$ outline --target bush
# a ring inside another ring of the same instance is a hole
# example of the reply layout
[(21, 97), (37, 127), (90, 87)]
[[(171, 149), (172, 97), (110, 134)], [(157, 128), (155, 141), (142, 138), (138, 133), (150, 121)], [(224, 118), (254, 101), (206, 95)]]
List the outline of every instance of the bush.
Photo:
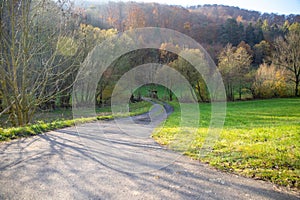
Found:
[(254, 98), (263, 98), (282, 97), (287, 97), (292, 95), (292, 88), (290, 84), (288, 82), (288, 76), (285, 70), (279, 69), (277, 68), (273, 65), (268, 65), (264, 63), (264, 64), (260, 65), (260, 66), (256, 73), (254, 85), (253, 83), (253, 92)]

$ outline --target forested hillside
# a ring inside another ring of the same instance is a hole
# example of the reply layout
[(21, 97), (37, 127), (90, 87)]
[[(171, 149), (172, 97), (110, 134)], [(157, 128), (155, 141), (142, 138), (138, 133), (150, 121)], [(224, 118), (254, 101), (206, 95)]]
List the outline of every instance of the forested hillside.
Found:
[[(244, 93), (244, 98), (263, 98), (278, 97), (298, 95), (299, 73), (299, 44), (300, 15), (280, 15), (272, 13), (262, 13), (233, 7), (218, 5), (193, 6), (188, 8), (151, 3), (121, 2), (108, 2), (110, 3), (98, 5), (94, 3), (88, 3), (80, 7), (82, 14), (82, 20), (86, 23), (103, 29), (114, 28), (120, 31), (124, 31), (136, 28), (149, 27), (159, 27), (173, 29), (192, 37), (204, 47), (219, 67), (222, 74), (227, 91), (228, 100), (241, 99)], [(294, 52), (293, 58), (285, 52)], [(229, 62), (224, 62), (227, 57), (231, 57)], [(246, 60), (238, 60), (240, 56)]]
[[(300, 15), (294, 15), (292, 14), (287, 16), (274, 14), (262, 13), (255, 11), (250, 11), (234, 7), (215, 5), (194, 6), (187, 8), (179, 6), (172, 6), (153, 3), (117, 2), (108, 2), (110, 3), (98, 5), (94, 3), (88, 3), (82, 4), (85, 22), (94, 26), (105, 29), (110, 28), (115, 28), (120, 31), (124, 31), (131, 28), (150, 27), (159, 27), (173, 29), (186, 34), (192, 37), (202, 45), (210, 52), (212, 57), (217, 61), (217, 55), (221, 49), (228, 43), (236, 46), (243, 40), (252, 47), (264, 40), (271, 44), (274, 39), (287, 33), (289, 26), (296, 22), (300, 22)], [(258, 58), (255, 64), (261, 64)]]
[(193, 6), (188, 8), (184, 8), (179, 6), (171, 6), (153, 3), (137, 3), (131, 2), (127, 3), (121, 2), (110, 2), (106, 4), (85, 3), (82, 7), (85, 15), (86, 23), (102, 28), (115, 28), (121, 31), (127, 30), (131, 28), (146, 27), (150, 26), (155, 27), (170, 28), (189, 35), (202, 44), (226, 44), (229, 42), (236, 45), (243, 41), (249, 44), (254, 45), (264, 39), (268, 41), (272, 41), (277, 37), (286, 33), (289, 25), (296, 22), (300, 22), (300, 15), (282, 15), (263, 13), (241, 9), (234, 7), (215, 5)]
[[(228, 100), (233, 101), (237, 99), (283, 97), (299, 95), (300, 70), (300, 15), (281, 15), (261, 13), (232, 7), (215, 5), (195, 6), (188, 8), (151, 3), (121, 2), (110, 2), (106, 4), (100, 4), (78, 1), (74, 4), (67, 0), (56, 1), (48, 0), (19, 0), (13, 1), (5, 0), (1, 2), (0, 23), (0, 65), (0, 117), (4, 118), (6, 124), (16, 126), (27, 124), (31, 122), (35, 113), (39, 111), (52, 110), (59, 108), (70, 108), (72, 100), (72, 88), (79, 68), (91, 50), (98, 44), (110, 37), (127, 30), (145, 27), (157, 27), (173, 29), (192, 37), (204, 47), (215, 62), (221, 72), (226, 89)], [(196, 74), (192, 66), (177, 55), (164, 51), (165, 47), (175, 45), (170, 43), (162, 43), (160, 49), (137, 50), (124, 55), (113, 63), (99, 82), (95, 98), (98, 107), (109, 104), (112, 91), (117, 80), (126, 72), (136, 66), (149, 62), (167, 64), (181, 73), (191, 84), (197, 95), (198, 102), (207, 102), (211, 100), (205, 84), (200, 74)], [(191, 53), (195, 50), (188, 47), (181, 47), (187, 52)]]

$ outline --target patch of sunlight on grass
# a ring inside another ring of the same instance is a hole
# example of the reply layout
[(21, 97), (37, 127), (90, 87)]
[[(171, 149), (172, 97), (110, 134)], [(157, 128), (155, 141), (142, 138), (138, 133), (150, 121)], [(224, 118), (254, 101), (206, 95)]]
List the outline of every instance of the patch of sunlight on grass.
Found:
[[(192, 136), (193, 140), (185, 150), (185, 154), (194, 158), (209, 163), (219, 169), (258, 179), (267, 180), (276, 184), (300, 189), (300, 98), (277, 99), (253, 101), (233, 102), (227, 103), (227, 113), (224, 127), (219, 138), (215, 143), (210, 153), (204, 157), (199, 157), (199, 153), (207, 135), (210, 118), (210, 104), (200, 104), (200, 124)], [(183, 137), (187, 137), (178, 126), (180, 123), (180, 108), (178, 103), (173, 102), (174, 112), (166, 121), (166, 122), (159, 132), (154, 132), (153, 136), (155, 140), (164, 145), (168, 145), (172, 143), (180, 142), (180, 140), (174, 140), (174, 138)], [(190, 112), (194, 112), (191, 108)]]

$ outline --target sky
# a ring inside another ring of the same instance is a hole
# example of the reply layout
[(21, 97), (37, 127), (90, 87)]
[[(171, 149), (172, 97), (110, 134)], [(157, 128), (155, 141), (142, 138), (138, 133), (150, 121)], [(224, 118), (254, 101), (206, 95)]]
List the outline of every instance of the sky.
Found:
[[(219, 4), (223, 5), (236, 6), (241, 8), (263, 12), (283, 14), (300, 14), (300, 0), (183, 0), (185, 1), (179, 0), (159, 0), (159, 2), (163, 2), (169, 4), (178, 4), (184, 6), (196, 5), (201, 4), (199, 5), (210, 4)], [(143, 0), (146, 1), (152, 1), (150, 0)]]
[[(236, 6), (245, 9), (258, 11), (262, 13), (266, 12), (269, 13), (286, 14), (284, 15), (293, 14), (300, 14), (300, 0), (131, 0), (130, 1), (145, 2), (154, 2), (172, 5), (180, 5), (186, 7), (186, 6), (197, 5), (212, 4), (216, 4), (232, 6)], [(86, 1), (101, 2), (107, 2), (109, 1), (103, 0), (88, 0)], [(113, 0), (114, 1), (128, 1), (130, 0)], [(80, 0), (83, 1), (85, 0)]]

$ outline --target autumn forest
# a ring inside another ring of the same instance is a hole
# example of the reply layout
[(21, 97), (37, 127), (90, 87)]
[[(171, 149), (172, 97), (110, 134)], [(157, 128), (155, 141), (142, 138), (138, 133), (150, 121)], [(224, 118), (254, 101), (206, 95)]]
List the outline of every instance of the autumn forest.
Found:
[[(67, 109), (71, 107), (72, 97), (71, 98), (72, 87), (78, 70), (90, 51), (98, 44), (110, 37), (124, 31), (146, 27), (156, 27), (172, 29), (187, 35), (200, 43), (209, 54), (217, 66), (223, 78), (227, 97), (229, 101), (278, 97), (286, 97), (299, 96), (300, 68), (300, 15), (281, 15), (256, 12), (233, 7), (216, 5), (193, 6), (188, 8), (151, 3), (119, 2), (111, 2), (104, 4), (98, 4), (79, 1), (75, 3), (67, 1), (35, 0), (17, 0), (11, 1), (5, 0), (1, 2), (0, 19), (0, 45), (0, 115), (9, 126), (21, 126), (31, 122), (35, 113), (39, 111), (54, 110), (58, 107)], [(153, 50), (138, 50), (123, 56), (114, 63), (99, 82), (96, 95), (96, 103), (99, 108), (109, 104), (114, 84), (124, 73), (133, 67), (145, 63), (153, 62), (170, 65), (188, 79), (196, 93), (198, 102), (207, 102), (211, 100), (206, 88), (205, 83), (199, 74), (194, 73), (192, 66), (177, 55), (164, 51), (164, 46), (173, 44), (162, 44), (161, 49)]]

